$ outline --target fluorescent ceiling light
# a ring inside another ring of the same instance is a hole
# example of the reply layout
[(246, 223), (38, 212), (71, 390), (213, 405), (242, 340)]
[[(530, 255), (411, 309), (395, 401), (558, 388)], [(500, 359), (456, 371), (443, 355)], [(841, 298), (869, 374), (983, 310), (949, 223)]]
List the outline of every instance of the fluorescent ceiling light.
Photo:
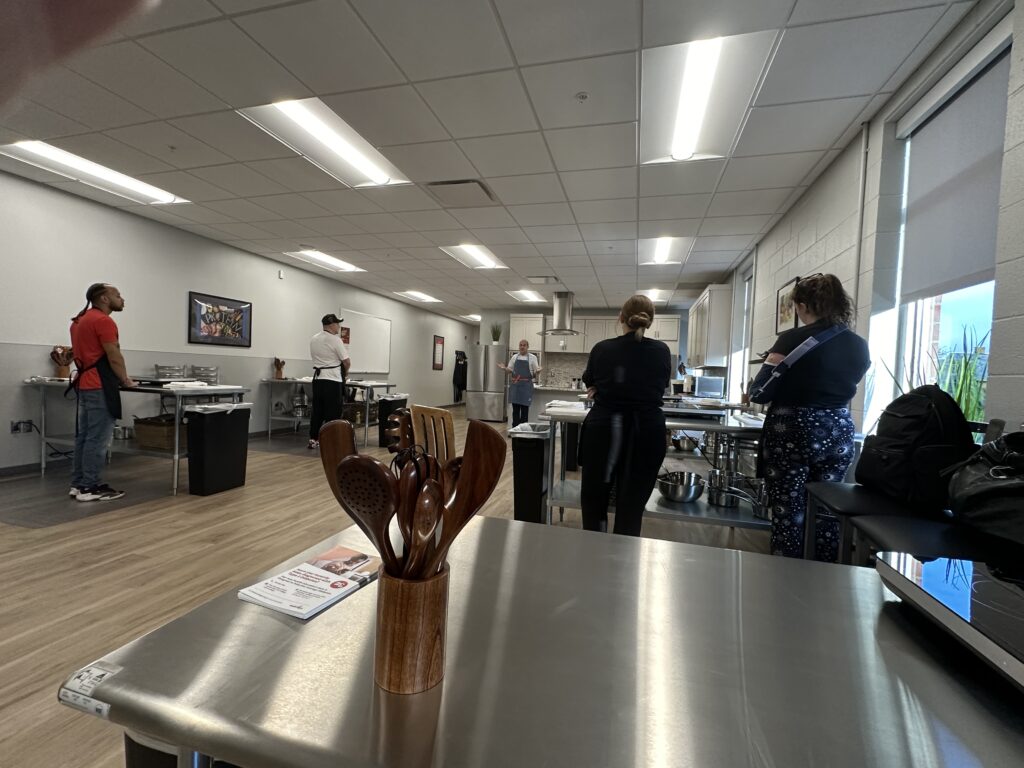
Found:
[(671, 251), (672, 242), (673, 238), (669, 237), (663, 237), (657, 239), (654, 258), (654, 263), (663, 264), (667, 262)]
[(688, 47), (677, 109), (676, 121), (671, 150), (672, 159), (679, 161), (689, 160), (695, 155), (719, 59), (722, 42), (721, 38), (691, 42)]
[(461, 317), (467, 320), (475, 322), (482, 322), (482, 316), (478, 314), (470, 314), (468, 315), (462, 315)]
[(0, 153), (12, 158), (141, 204), (169, 204), (190, 202), (171, 193), (40, 141), (22, 141), (11, 144), (0, 146)]
[(529, 290), (516, 290), (512, 291), (506, 291), (506, 293), (518, 301), (526, 303), (546, 303), (546, 299), (542, 295), (535, 291)]
[(409, 291), (395, 292), (397, 295), (420, 302), (429, 303), (442, 303), (442, 301), (420, 291), (410, 290)]
[(643, 238), (638, 241), (638, 264), (646, 266), (667, 266), (678, 265), (682, 263), (681, 257), (692, 244), (692, 238), (674, 237), (661, 237), (655, 239)]
[(662, 296), (662, 291), (657, 289), (640, 290), (638, 293), (648, 297), (654, 304), (667, 303), (668, 298), (667, 295)]
[(467, 267), (474, 269), (504, 269), (508, 268), (486, 247), (472, 244), (461, 244), (456, 246), (440, 246), (441, 250)]
[(399, 170), (347, 123), (318, 98), (291, 100), (238, 110), (238, 113), (327, 173), (347, 185), (353, 187), (394, 185), (410, 183)]
[(295, 252), (285, 252), (285, 254), (293, 258), (327, 268), (333, 271), (344, 272), (364, 272), (365, 270), (350, 263), (313, 249), (305, 249)]

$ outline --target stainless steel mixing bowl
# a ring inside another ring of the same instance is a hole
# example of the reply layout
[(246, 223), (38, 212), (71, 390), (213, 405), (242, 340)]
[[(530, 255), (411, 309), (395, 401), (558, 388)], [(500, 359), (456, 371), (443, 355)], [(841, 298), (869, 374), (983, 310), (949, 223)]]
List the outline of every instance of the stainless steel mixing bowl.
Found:
[(703, 478), (698, 474), (690, 472), (670, 472), (659, 476), (657, 482), (658, 490), (666, 500), (679, 503), (687, 503), (695, 501), (702, 495), (705, 485)]

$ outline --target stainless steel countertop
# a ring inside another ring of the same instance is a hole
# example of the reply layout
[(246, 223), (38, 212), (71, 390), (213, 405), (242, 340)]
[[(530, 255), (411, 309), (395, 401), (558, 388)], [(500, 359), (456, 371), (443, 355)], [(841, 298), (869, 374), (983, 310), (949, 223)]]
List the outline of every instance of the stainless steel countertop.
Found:
[[(474, 520), (452, 549), (446, 676), (442, 685), (420, 696), (388, 695), (374, 688), (372, 669), (376, 585), (371, 585), (306, 623), (237, 600), (233, 590), (103, 658), (124, 668), (94, 689), (93, 697), (110, 705), (109, 720), (135, 730), (252, 768), (357, 768), (361, 766), (470, 766), (705, 767), (724, 768), (1018, 766), (1024, 763), (1024, 717), (1019, 696), (964, 649), (929, 639), (930, 626), (909, 620), (871, 570), (491, 519)], [(355, 527), (302, 553), (310, 554), (335, 541), (368, 546)]]

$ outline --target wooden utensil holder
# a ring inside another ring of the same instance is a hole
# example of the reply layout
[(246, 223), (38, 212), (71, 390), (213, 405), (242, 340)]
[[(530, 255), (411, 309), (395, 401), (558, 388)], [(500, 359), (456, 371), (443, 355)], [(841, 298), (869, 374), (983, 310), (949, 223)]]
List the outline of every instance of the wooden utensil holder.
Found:
[(400, 694), (412, 694), (427, 690), (439, 684), (444, 677), (449, 570), (447, 564), (440, 573), (426, 580), (407, 580), (390, 576), (381, 568), (378, 579), (377, 621), (374, 674), (376, 684), (387, 691)]

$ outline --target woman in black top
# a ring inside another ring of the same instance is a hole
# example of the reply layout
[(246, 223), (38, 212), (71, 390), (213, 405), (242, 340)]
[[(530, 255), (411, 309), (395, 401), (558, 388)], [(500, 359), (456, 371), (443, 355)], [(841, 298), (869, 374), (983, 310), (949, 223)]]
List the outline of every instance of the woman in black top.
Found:
[[(852, 460), (854, 428), (848, 405), (870, 364), (867, 342), (849, 329), (829, 340), (800, 359), (781, 378), (763, 427), (763, 453), (765, 481), (772, 512), (771, 553), (792, 557), (802, 557), (806, 506), (805, 484), (809, 481), (841, 481)], [(818, 275), (796, 281), (792, 300), (803, 327), (783, 332), (769, 351), (766, 363), (776, 364), (805, 340), (836, 324), (850, 328), (853, 322), (853, 304), (836, 275)], [(837, 555), (838, 523), (817, 525), (816, 558), (833, 562)]]
[(653, 303), (647, 296), (635, 295), (623, 305), (618, 319), (627, 332), (623, 335), (597, 343), (591, 351), (583, 379), (595, 404), (587, 415), (581, 434), (579, 455), (582, 468), (581, 502), (584, 529), (606, 531), (610, 491), (614, 482), (616, 490), (614, 533), (640, 536), (644, 508), (652, 492), (666, 452), (665, 419), (661, 409), (663, 396), (671, 374), (670, 351), (665, 343), (644, 337), (644, 331), (651, 326), (655, 312)]

